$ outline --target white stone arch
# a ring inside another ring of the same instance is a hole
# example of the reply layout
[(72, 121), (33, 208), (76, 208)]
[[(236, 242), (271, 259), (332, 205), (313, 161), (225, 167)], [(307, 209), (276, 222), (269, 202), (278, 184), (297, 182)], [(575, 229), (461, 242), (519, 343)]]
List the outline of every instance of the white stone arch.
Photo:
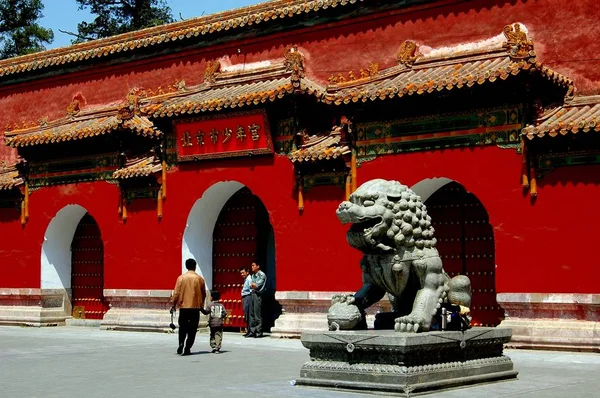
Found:
[(425, 202), (431, 195), (444, 186), (454, 180), (449, 179), (445, 177), (433, 177), (435, 178), (426, 179), (422, 180), (416, 184), (411, 187), (414, 192), (421, 197), (422, 201)]
[(50, 222), (44, 235), (41, 254), (41, 289), (71, 289), (71, 244), (77, 227), (80, 221), (87, 212), (87, 210), (81, 206), (76, 204), (71, 204), (62, 208)]
[(206, 190), (202, 196), (194, 204), (188, 216), (183, 236), (182, 249), (182, 273), (186, 272), (185, 262), (188, 258), (192, 258), (196, 260), (197, 264), (197, 271), (205, 279), (207, 289), (211, 289), (213, 281), (212, 259), (213, 243), (213, 234), (215, 225), (221, 211), (226, 203), (231, 197), (236, 192), (246, 185), (236, 181), (223, 181), (215, 184)]

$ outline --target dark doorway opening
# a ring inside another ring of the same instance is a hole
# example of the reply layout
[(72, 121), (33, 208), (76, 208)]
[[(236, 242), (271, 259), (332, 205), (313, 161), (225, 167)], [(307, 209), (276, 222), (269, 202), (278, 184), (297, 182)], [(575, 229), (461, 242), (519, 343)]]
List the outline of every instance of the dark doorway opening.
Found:
[(240, 330), (246, 326), (241, 299), (241, 291), (243, 283), (238, 269), (243, 266), (250, 268), (251, 262), (257, 262), (267, 277), (267, 291), (263, 298), (263, 330), (268, 332), (281, 312), (274, 298), (276, 282), (275, 261), (275, 245), (273, 232), (268, 213), (261, 200), (245, 186), (231, 196), (222, 209), (217, 220), (213, 233), (213, 288), (221, 292), (221, 299), (228, 312), (228, 317), (224, 325), (225, 328)]
[(461, 185), (455, 182), (450, 182), (433, 193), (425, 202), (428, 212), (431, 217), (437, 240), (437, 248), (442, 259), (444, 270), (452, 277), (462, 273), (471, 279), (472, 294), (471, 313), (473, 317), (472, 326), (497, 326), (504, 317), (504, 311), (496, 301), (495, 276), (495, 249), (493, 229), (489, 222), (488, 213), (476, 196), (469, 192)]
[(103, 296), (104, 282), (104, 250), (100, 230), (98, 225), (92, 216), (86, 213), (80, 221), (76, 229), (71, 245), (71, 268), (72, 312), (73, 318), (90, 319), (102, 319), (109, 308)]

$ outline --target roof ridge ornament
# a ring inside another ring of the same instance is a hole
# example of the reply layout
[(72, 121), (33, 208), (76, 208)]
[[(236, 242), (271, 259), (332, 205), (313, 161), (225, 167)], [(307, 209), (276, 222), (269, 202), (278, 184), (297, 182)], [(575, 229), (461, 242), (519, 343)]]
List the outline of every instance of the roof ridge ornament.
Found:
[(81, 106), (79, 100), (75, 97), (69, 104), (66, 109), (67, 116), (70, 118), (74, 118), (78, 115), (81, 110)]
[(136, 87), (131, 89), (128, 93), (124, 102), (119, 105), (117, 112), (117, 118), (119, 121), (128, 120), (132, 119), (135, 115), (140, 115), (140, 98), (142, 98), (146, 95), (142, 89)]
[(213, 84), (216, 82), (216, 77), (221, 71), (221, 64), (219, 60), (216, 60), (212, 61), (208, 61), (207, 64), (204, 74), (204, 82), (208, 83)]
[(418, 46), (415, 41), (410, 40), (406, 40), (400, 45), (399, 51), (397, 55), (397, 59), (398, 63), (405, 66), (410, 68), (421, 55), (418, 51)]
[(502, 46), (502, 47), (507, 49), (509, 56), (514, 60), (523, 60), (533, 58), (535, 59), (535, 54), (533, 42), (527, 35), (526, 31), (521, 30), (521, 26), (525, 26), (517, 22), (512, 24), (506, 25), (503, 29), (503, 33), (507, 40)]
[(68, 118), (72, 119), (76, 117), (83, 109), (87, 103), (86, 99), (81, 92), (79, 92), (73, 96), (71, 101), (67, 107), (66, 112)]
[(298, 49), (298, 45), (294, 45), (285, 47), (284, 55), (285, 59), (284, 64), (287, 71), (291, 72), (291, 79), (295, 87), (298, 87), (298, 84), (301, 78), (305, 77), (304, 64), (304, 56)]

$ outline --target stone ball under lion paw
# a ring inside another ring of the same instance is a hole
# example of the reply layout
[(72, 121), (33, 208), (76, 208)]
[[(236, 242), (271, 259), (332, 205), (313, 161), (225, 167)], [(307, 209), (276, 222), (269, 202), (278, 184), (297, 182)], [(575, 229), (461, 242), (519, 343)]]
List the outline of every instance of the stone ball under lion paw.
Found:
[(358, 325), (362, 318), (362, 315), (358, 307), (355, 305), (342, 302), (338, 302), (333, 304), (330, 308), (327, 317), (330, 330), (348, 330), (352, 329)]

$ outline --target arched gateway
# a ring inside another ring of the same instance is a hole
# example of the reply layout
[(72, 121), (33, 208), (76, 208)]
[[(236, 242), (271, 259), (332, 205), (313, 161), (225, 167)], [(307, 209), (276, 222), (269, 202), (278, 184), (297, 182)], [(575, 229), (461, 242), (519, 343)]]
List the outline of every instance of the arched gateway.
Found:
[(45, 233), (41, 256), (41, 289), (60, 289), (65, 291), (65, 295), (70, 298), (73, 318), (102, 319), (108, 308), (103, 296), (104, 280), (104, 249), (99, 227), (93, 217), (82, 207), (78, 205), (69, 205), (61, 209), (51, 221)]
[[(243, 282), (238, 271), (241, 266), (249, 266), (254, 261), (259, 263), (263, 271), (267, 274), (269, 291), (273, 292), (275, 285), (275, 250), (273, 232), (267, 211), (261, 200), (242, 184), (234, 181), (218, 183), (210, 187), (195, 204), (190, 213), (183, 239), (182, 261), (193, 257), (198, 263), (199, 271), (206, 280), (207, 288), (218, 290), (229, 314), (224, 326), (231, 327), (245, 327), (240, 294)], [(268, 329), (272, 317), (266, 316), (265, 325)], [(271, 302), (267, 299), (264, 306)]]
[(422, 197), (432, 220), (437, 240), (437, 248), (442, 258), (444, 269), (451, 277), (461, 274), (466, 275), (470, 278), (472, 286), (472, 300), (471, 309), (474, 326), (497, 326), (504, 317), (504, 312), (496, 300), (495, 277), (495, 250), (493, 229), (489, 222), (488, 212), (474, 194), (467, 192), (463, 186), (456, 182), (445, 178), (438, 178), (430, 180), (424, 180), (411, 188)]

